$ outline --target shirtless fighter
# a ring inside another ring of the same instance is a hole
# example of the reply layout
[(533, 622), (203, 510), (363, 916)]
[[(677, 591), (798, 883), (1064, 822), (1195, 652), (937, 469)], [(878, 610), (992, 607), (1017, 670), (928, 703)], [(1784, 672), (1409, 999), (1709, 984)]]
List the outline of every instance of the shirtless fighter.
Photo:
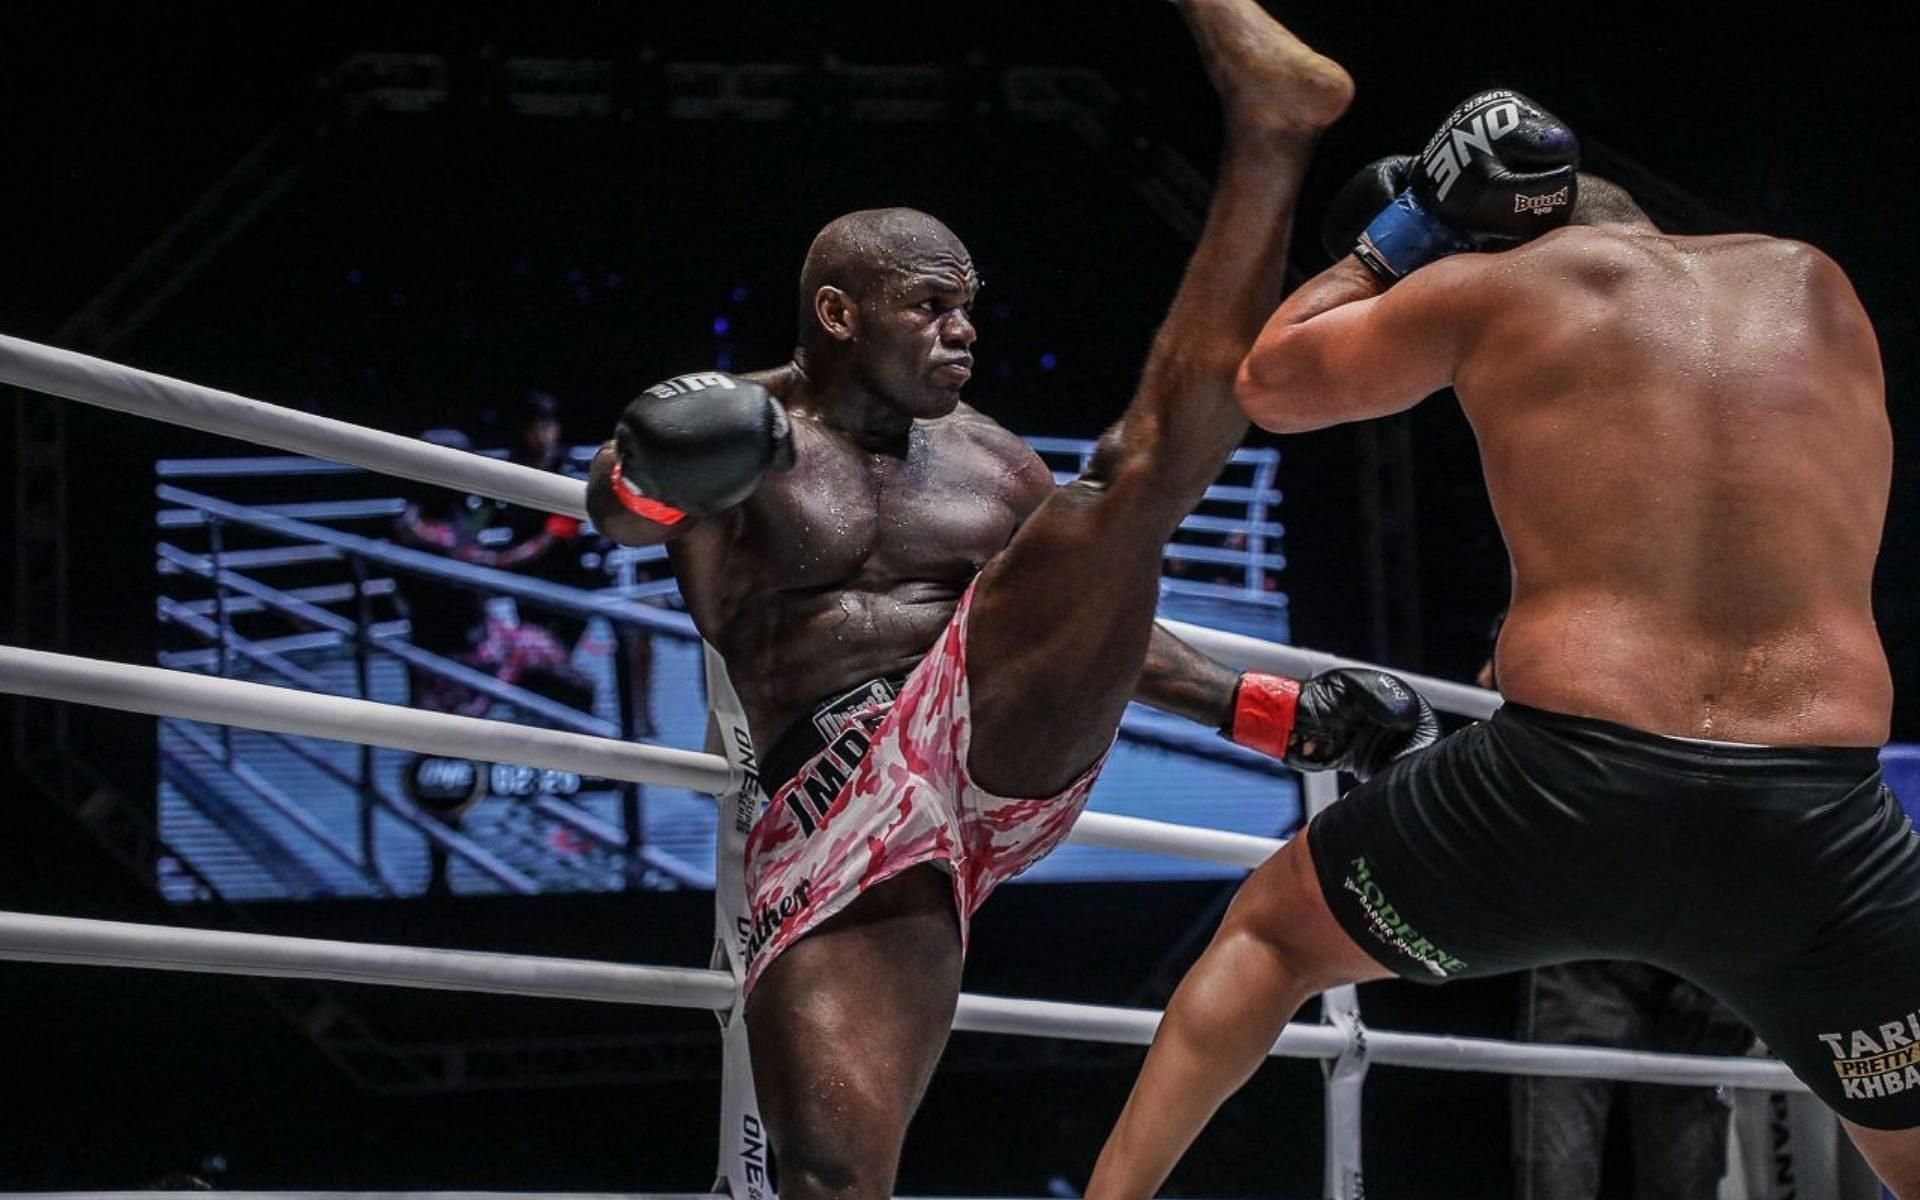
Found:
[[(1758, 236), (1682, 237), (1663, 235), (1618, 186), (1574, 172), (1572, 135), (1520, 95), (1477, 95), (1453, 114), (1420, 157), (1375, 163), (1339, 201), (1376, 189), (1342, 244), (1359, 248), (1287, 299), (1268, 323), (1240, 372), (1241, 402), (1259, 425), (1287, 433), (1398, 412), (1451, 384), (1477, 435), (1491, 499), (1514, 565), (1513, 606), (1496, 648), (1504, 708), (1352, 791), (1248, 879), (1210, 946), (1179, 988), (1086, 1193), (1100, 1199), (1151, 1194), (1216, 1107), (1250, 1075), (1298, 1004), (1331, 986), (1395, 975), (1432, 983), (1578, 959), (1644, 960), (1722, 997), (1836, 1113), (1877, 1171), (1904, 1197), (1920, 1196), (1920, 842), (1879, 778), (1876, 750), (1888, 736), (1892, 685), (1870, 608), (1870, 583), (1890, 487), (1890, 435), (1875, 335), (1843, 272), (1810, 246)], [(1573, 224), (1501, 252), (1434, 256), (1517, 241), (1571, 210)]]
[(1224, 108), (1226, 152), (1210, 215), (1128, 411), (1105, 436), (1085, 477), (1060, 489), (1024, 443), (960, 401), (976, 334), (968, 311), (979, 284), (968, 250), (940, 221), (908, 209), (857, 212), (830, 223), (813, 242), (801, 274), (800, 347), (792, 365), (754, 377), (687, 376), (656, 387), (630, 405), (592, 473), (589, 507), (602, 530), (626, 543), (663, 540), (699, 630), (724, 656), (751, 723), (770, 800), (747, 845), (751, 932), (746, 1011), (758, 1099), (771, 1133), (785, 1199), (889, 1195), (905, 1131), (950, 1030), (970, 917), (988, 892), (1059, 843), (1079, 812), (1134, 694), (1302, 762), (1370, 770), (1430, 736), (1431, 718), (1399, 680), (1372, 672), (1329, 673), (1305, 684), (1230, 672), (1152, 629), (1163, 545), (1246, 431), (1233, 375), (1279, 294), (1294, 200), (1316, 136), (1347, 107), (1352, 82), (1247, 0), (1192, 0), (1181, 7)]

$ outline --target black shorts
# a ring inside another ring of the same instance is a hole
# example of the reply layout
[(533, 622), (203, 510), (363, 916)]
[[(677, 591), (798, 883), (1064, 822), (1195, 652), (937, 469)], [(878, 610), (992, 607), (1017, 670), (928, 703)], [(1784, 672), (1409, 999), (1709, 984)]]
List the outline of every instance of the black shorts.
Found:
[(1880, 778), (1877, 752), (1868, 749), (1740, 747), (1678, 739), (1508, 703), (1492, 717), (1377, 775), (1310, 823), (1308, 840), (1326, 902), (1347, 933), (1377, 960), (1406, 978), (1433, 983), (1580, 959), (1646, 961), (1689, 979), (1724, 1000), (1830, 1106), (1855, 1123), (1884, 1130), (1920, 1126), (1920, 837)]

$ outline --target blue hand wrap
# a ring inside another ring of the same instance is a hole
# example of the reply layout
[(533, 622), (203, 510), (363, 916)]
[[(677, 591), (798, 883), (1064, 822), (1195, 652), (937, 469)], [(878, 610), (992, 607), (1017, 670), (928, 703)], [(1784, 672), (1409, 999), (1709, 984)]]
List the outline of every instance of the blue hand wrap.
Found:
[(1370, 268), (1389, 283), (1425, 264), (1446, 255), (1468, 251), (1474, 248), (1466, 236), (1443, 218), (1427, 209), (1409, 190), (1404, 190), (1368, 224), (1353, 252)]

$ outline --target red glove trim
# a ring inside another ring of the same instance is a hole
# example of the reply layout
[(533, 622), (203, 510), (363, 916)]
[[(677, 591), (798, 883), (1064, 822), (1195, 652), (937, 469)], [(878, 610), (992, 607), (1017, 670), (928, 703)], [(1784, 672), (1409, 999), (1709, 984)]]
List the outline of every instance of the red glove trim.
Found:
[(1280, 676), (1249, 672), (1242, 675), (1236, 688), (1234, 711), (1229, 733), (1231, 741), (1278, 758), (1284, 758), (1288, 752), (1301, 685), (1299, 681)]
[(583, 523), (577, 519), (556, 514), (549, 514), (544, 525), (544, 533), (557, 540), (570, 540), (578, 536)]
[(629, 511), (643, 518), (662, 525), (670, 526), (682, 520), (687, 515), (681, 510), (645, 497), (625, 479), (621, 464), (615, 461), (610, 475), (613, 493), (618, 502)]

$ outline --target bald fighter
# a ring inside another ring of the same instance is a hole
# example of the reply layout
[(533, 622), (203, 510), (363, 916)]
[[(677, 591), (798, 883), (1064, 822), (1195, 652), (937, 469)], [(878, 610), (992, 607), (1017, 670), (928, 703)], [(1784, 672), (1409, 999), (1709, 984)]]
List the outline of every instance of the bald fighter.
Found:
[(970, 253), (950, 229), (924, 213), (897, 208), (848, 214), (819, 233), (801, 270), (799, 350), (790, 366), (756, 376), (690, 375), (657, 386), (630, 405), (593, 471), (589, 507), (602, 530), (628, 544), (663, 540), (699, 630), (723, 654), (750, 721), (771, 801), (749, 837), (748, 1027), (756, 1085), (786, 1199), (890, 1195), (904, 1134), (950, 1031), (971, 915), (991, 890), (1061, 842), (1082, 807), (1133, 695), (1302, 763), (1369, 771), (1431, 735), (1431, 718), (1398, 680), (1372, 672), (1329, 673), (1306, 683), (1230, 672), (1153, 629), (1163, 546), (1246, 431), (1233, 374), (1279, 295), (1295, 196), (1316, 137), (1349, 103), (1351, 80), (1246, 0), (1193, 0), (1180, 6), (1223, 104), (1226, 153), (1206, 225), (1126, 414), (1104, 437), (1084, 477), (1062, 488), (1022, 441), (959, 400), (973, 368), (971, 307), (980, 284)]
[(1875, 333), (1841, 269), (1811, 246), (1759, 236), (1676, 237), (1662, 233), (1617, 185), (1572, 171), (1572, 136), (1523, 97), (1496, 91), (1463, 104), (1420, 156), (1369, 167), (1335, 206), (1350, 211), (1371, 190), (1343, 243), (1358, 249), (1291, 296), (1273, 315), (1241, 370), (1240, 398), (1259, 425), (1289, 433), (1398, 412), (1451, 385), (1473, 427), (1514, 572), (1512, 608), (1496, 648), (1504, 708), (1357, 788), (1248, 878), (1211, 945), (1181, 985), (1095, 1171), (1089, 1197), (1148, 1196), (1216, 1107), (1250, 1075), (1298, 1005), (1326, 987), (1395, 975), (1431, 984), (1575, 959), (1638, 959), (1685, 977), (1725, 1000), (1834, 1111), (1881, 1176), (1907, 1198), (1920, 1192), (1920, 841), (1879, 778), (1876, 750), (1888, 736), (1892, 685), (1870, 607), (1870, 583), (1889, 494), (1891, 445)]

